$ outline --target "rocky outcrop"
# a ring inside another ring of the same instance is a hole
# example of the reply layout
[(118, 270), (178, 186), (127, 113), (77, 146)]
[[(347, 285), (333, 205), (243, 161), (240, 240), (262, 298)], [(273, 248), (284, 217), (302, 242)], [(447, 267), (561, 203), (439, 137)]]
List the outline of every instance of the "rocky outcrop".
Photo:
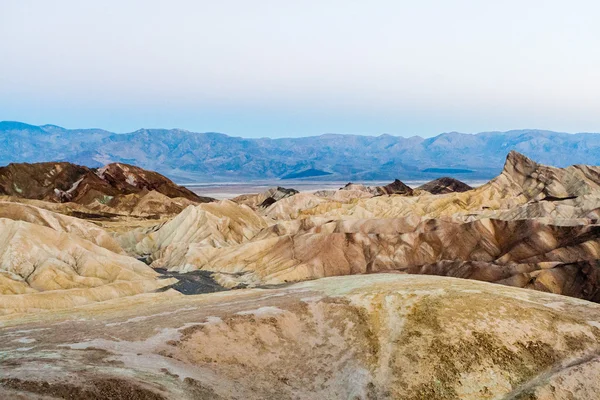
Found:
[(388, 195), (395, 194), (408, 195), (412, 195), (413, 191), (411, 188), (396, 178), (393, 183), (383, 186), (376, 187), (377, 195)]
[(255, 210), (267, 208), (279, 200), (298, 194), (299, 192), (293, 188), (273, 187), (262, 193), (258, 194), (241, 195), (230, 200), (236, 203), (246, 205)]
[(461, 192), (465, 192), (473, 189), (472, 187), (456, 179), (448, 177), (442, 177), (427, 183), (418, 187), (417, 189), (428, 192), (432, 194), (443, 194)]
[(87, 206), (102, 211), (131, 213), (146, 196), (164, 196), (174, 213), (184, 209), (176, 203), (199, 203), (212, 201), (213, 199), (200, 197), (187, 189), (179, 186), (160, 174), (129, 165), (117, 163), (108, 165), (95, 171), (83, 166), (62, 162), (52, 162), (48, 163), (24, 164), (11, 164), (0, 168), (0, 195), (62, 203), (71, 202)]
[(516, 191), (520, 191), (519, 195), (524, 196), (528, 201), (535, 200), (563, 200), (586, 195), (600, 190), (600, 167), (581, 165), (575, 165), (563, 169), (541, 165), (515, 151), (511, 151), (508, 155), (502, 174), (492, 182), (497, 181), (508, 186)]
[(264, 216), (273, 219), (294, 219), (298, 217), (303, 210), (312, 208), (320, 204), (328, 201), (326, 198), (320, 197), (310, 193), (300, 193), (293, 196), (287, 197), (271, 205), (261, 212)]
[(399, 180), (395, 178), (394, 182), (384, 186), (367, 186), (360, 184), (349, 183), (339, 190), (352, 191), (361, 191), (369, 193), (375, 196), (390, 195), (394, 194), (405, 195), (409, 196), (413, 194), (413, 190), (408, 186)]
[(600, 392), (599, 379), (600, 306), (572, 298), (466, 280), (425, 276), (387, 274), (328, 278), (270, 290), (235, 291), (198, 296), (180, 296), (170, 293), (148, 294), (55, 314), (43, 313), (20, 320), (3, 318), (1, 332), (0, 395), (4, 398), (49, 398), (232, 399), (293, 399), (466, 399), (595, 399)]
[(62, 202), (79, 197), (77, 190), (80, 184), (88, 178), (83, 186), (100, 188), (100, 192), (113, 195), (118, 192), (92, 172), (89, 168), (65, 162), (45, 162), (47, 163), (23, 164), (10, 164), (4, 167), (0, 167), (0, 194), (25, 198), (58, 202)]
[(197, 202), (208, 202), (213, 200), (209, 198), (202, 198), (186, 188), (175, 184), (170, 180), (164, 176), (152, 171), (145, 170), (135, 166), (119, 163), (113, 163), (100, 168), (96, 171), (96, 175), (106, 182), (112, 187), (116, 188), (119, 192), (124, 194), (135, 193), (145, 190), (149, 192), (154, 191), (164, 195), (170, 198), (185, 198)]

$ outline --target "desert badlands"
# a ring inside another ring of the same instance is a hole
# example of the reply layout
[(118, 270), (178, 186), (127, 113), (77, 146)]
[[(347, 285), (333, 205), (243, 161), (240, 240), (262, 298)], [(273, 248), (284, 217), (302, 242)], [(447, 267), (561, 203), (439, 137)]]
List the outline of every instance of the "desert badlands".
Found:
[(67, 163), (12, 164), (0, 169), (0, 399), (573, 399), (598, 399), (600, 390), (600, 168), (582, 165), (560, 168), (542, 165), (511, 151), (500, 175), (478, 188), (445, 177), (413, 189), (398, 180), (386, 186), (347, 185), (343, 188), (309, 193), (280, 188), (220, 201), (200, 196), (155, 173), (117, 162), (95, 170)]

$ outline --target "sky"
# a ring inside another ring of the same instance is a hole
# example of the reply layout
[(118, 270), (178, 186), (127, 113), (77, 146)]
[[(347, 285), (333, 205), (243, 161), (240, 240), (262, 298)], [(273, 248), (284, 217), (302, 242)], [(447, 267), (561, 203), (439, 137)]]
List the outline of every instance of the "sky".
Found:
[(600, 132), (600, 23), (600, 1), (519, 0), (491, 1), (316, 0), (293, 1), (201, 0), (117, 0), (91, 1), (69, 0), (0, 0), (0, 120), (16, 120), (33, 124), (54, 124), (70, 128), (98, 127), (120, 133), (145, 128), (181, 128), (199, 132), (213, 131), (246, 137), (293, 137), (332, 133), (416, 135), (427, 137), (449, 131), (474, 132), (531, 128), (570, 132)]

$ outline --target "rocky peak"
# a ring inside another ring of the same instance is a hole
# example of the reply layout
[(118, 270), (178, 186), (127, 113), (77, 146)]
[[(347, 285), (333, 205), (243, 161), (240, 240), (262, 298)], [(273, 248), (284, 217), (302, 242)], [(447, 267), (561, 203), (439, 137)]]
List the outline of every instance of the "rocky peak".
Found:
[(357, 184), (355, 183), (349, 182), (342, 188), (339, 190), (351, 190), (368, 191), (368, 189), (365, 185), (361, 184)]
[(292, 188), (284, 188), (279, 186), (275, 188), (271, 188), (262, 194), (265, 198), (259, 205), (260, 208), (265, 208), (284, 198), (292, 196), (300, 192)]
[(393, 194), (412, 195), (413, 191), (412, 189), (401, 181), (395, 178), (394, 182), (384, 186), (377, 187), (378, 194), (385, 195)]
[(124, 192), (131, 193), (136, 193), (142, 190), (150, 191), (154, 190), (171, 198), (182, 197), (195, 201), (201, 201), (200, 197), (186, 188), (177, 185), (169, 179), (162, 175), (156, 172), (146, 170), (132, 165), (121, 163), (111, 163), (102, 168), (98, 171), (98, 175), (112, 186)]
[(432, 194), (442, 194), (458, 192), (465, 192), (473, 189), (472, 187), (456, 179), (449, 177), (443, 177), (429, 182), (423, 185), (416, 188), (420, 190), (426, 191)]
[(588, 194), (592, 191), (600, 189), (600, 167), (581, 166), (576, 165), (565, 168), (558, 168), (539, 164), (520, 153), (512, 150), (507, 156), (503, 171), (499, 177), (495, 178), (492, 182), (502, 187), (506, 190), (513, 190), (517, 196), (523, 195), (529, 200), (558, 200), (572, 198)]
[(89, 168), (65, 162), (45, 162), (43, 163), (12, 163), (4, 167), (0, 167), (0, 194), (25, 198), (40, 200), (61, 201), (60, 196), (56, 193), (68, 192), (73, 186), (73, 185), (89, 172)]
[(519, 179), (520, 177), (527, 176), (537, 169), (539, 165), (534, 161), (530, 159), (524, 155), (516, 151), (512, 150), (507, 155), (503, 170), (503, 173), (515, 178)]
[(401, 181), (395, 178), (394, 182), (384, 186), (366, 186), (362, 184), (358, 184), (350, 182), (344, 186), (341, 190), (353, 190), (366, 192), (370, 193), (374, 196), (397, 194), (408, 195), (413, 195), (413, 190), (408, 186)]

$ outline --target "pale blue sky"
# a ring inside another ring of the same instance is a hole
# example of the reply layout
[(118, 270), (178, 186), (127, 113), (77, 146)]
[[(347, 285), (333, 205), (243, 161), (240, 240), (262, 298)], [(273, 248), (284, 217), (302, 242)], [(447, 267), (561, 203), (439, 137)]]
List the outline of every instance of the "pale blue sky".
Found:
[(160, 1), (0, 0), (0, 120), (18, 120), (35, 124), (51, 123), (68, 127), (100, 127), (121, 133), (144, 127), (177, 127), (197, 131), (217, 131), (245, 137), (314, 135), (326, 132), (431, 136), (444, 131), (471, 132), (525, 128), (537, 128), (571, 132), (600, 130), (600, 4), (596, 1), (433, 1), (278, 0)]

